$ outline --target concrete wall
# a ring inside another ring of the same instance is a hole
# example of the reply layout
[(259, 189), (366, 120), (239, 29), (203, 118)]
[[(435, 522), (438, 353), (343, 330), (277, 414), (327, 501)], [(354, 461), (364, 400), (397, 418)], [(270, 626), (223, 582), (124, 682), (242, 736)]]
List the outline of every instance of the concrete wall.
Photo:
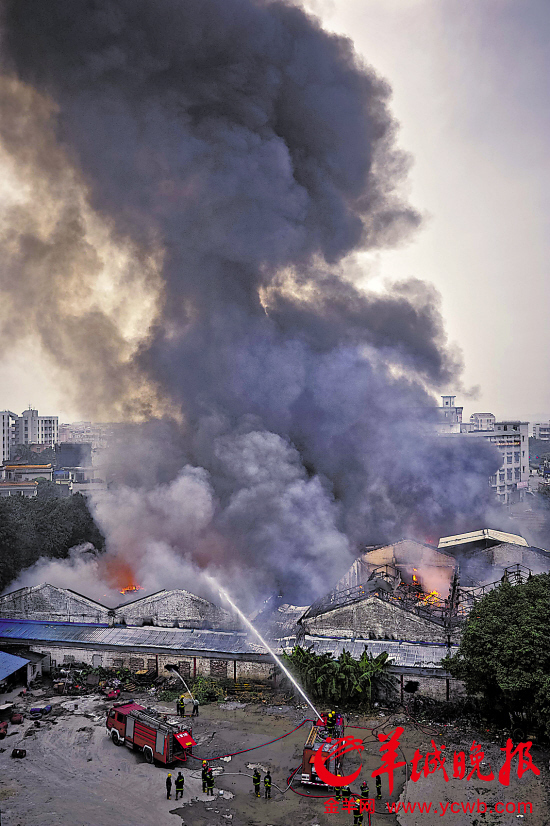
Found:
[(197, 676), (211, 676), (215, 678), (265, 680), (269, 679), (274, 669), (274, 665), (271, 661), (254, 662), (224, 658), (222, 654), (210, 657), (206, 656), (202, 653), (195, 656), (185, 656), (174, 653), (129, 652), (112, 649), (99, 650), (90, 648), (64, 647), (51, 644), (32, 645), (32, 651), (51, 654), (51, 664), (59, 666), (73, 662), (77, 662), (104, 668), (127, 668), (134, 670), (157, 667), (159, 676), (171, 677), (171, 672), (165, 669), (166, 663), (179, 665), (185, 680), (187, 675), (192, 679)]
[(30, 619), (44, 621), (64, 621), (98, 623), (108, 623), (108, 609), (84, 597), (63, 589), (47, 584), (20, 589), (0, 597), (0, 617), (18, 619)]
[(358, 636), (374, 639), (389, 639), (432, 642), (446, 642), (446, 637), (444, 628), (391, 604), (374, 597), (356, 603), (304, 620), (302, 624), (308, 634), (316, 636), (334, 636), (350, 638)]
[(238, 623), (232, 615), (215, 605), (183, 589), (177, 589), (163, 592), (145, 597), (117, 607), (115, 613), (117, 622), (123, 621), (130, 626), (140, 626), (144, 624), (150, 624), (166, 627), (187, 627), (225, 629), (233, 629), (238, 628)]

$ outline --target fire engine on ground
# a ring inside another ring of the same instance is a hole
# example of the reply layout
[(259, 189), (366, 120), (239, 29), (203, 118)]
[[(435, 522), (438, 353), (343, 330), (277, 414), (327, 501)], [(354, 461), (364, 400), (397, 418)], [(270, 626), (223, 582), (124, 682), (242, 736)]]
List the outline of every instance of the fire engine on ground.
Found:
[(154, 710), (130, 701), (116, 704), (109, 710), (106, 722), (107, 730), (115, 745), (125, 745), (131, 749), (141, 750), (147, 762), (169, 765), (177, 761), (185, 762), (188, 754), (196, 743), (192, 736), (192, 730), (170, 722), (165, 717)]
[[(315, 770), (314, 763), (315, 753), (323, 743), (323, 752), (328, 752), (334, 744), (325, 742), (330, 735), (332, 741), (344, 736), (344, 721), (341, 714), (336, 714), (334, 731), (330, 734), (327, 728), (327, 714), (323, 714), (322, 718), (313, 723), (305, 743), (303, 751), (301, 782), (305, 784), (311, 784), (327, 788), (326, 784), (319, 778)], [(332, 756), (325, 762), (326, 769), (334, 775), (339, 774), (344, 759), (340, 755), (336, 757)]]

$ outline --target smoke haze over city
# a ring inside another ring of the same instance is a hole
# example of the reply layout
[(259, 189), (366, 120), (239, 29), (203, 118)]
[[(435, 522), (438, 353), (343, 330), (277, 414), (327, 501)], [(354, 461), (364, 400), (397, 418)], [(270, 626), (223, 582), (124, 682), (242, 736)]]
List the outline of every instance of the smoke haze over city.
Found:
[(5, 0), (1, 5), (0, 151), (7, 195), (0, 216), (2, 327), (13, 346), (32, 338), (57, 366), (55, 379), (97, 418), (130, 422), (106, 457), (117, 484), (93, 502), (94, 515), (107, 540), (107, 555), (80, 573), (116, 585), (116, 567), (126, 562), (147, 589), (175, 586), (201, 590), (200, 570), (211, 572), (248, 606), (276, 591), (300, 605), (326, 591), (348, 567), (361, 546), (413, 535), (425, 540), (482, 526), (488, 505), (487, 479), (500, 466), (493, 447), (478, 440), (439, 438), (434, 427), (439, 392), (461, 389), (461, 354), (447, 342), (438, 294), (430, 284), (405, 276), (382, 292), (358, 286), (363, 275), (354, 253), (395, 248), (416, 232), (422, 218), (406, 201), (406, 179), (410, 160), (401, 148), (387, 82), (359, 58), (348, 39), (326, 33), (316, 19), (290, 3), (243, 0), (119, 0), (112, 2)]

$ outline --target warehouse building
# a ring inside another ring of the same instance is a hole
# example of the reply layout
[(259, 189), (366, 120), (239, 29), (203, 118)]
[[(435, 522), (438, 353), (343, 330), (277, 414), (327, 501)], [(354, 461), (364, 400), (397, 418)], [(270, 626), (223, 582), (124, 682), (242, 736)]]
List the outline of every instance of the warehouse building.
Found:
[(183, 677), (211, 676), (216, 678), (269, 680), (273, 678), (273, 661), (265, 648), (249, 640), (246, 633), (190, 629), (108, 626), (101, 624), (0, 619), (0, 645), (4, 648), (8, 645), (47, 655), (44, 669), (71, 663), (84, 663), (94, 667), (115, 668), (128, 668), (133, 671), (152, 668), (161, 676), (170, 676), (170, 671), (166, 669), (166, 664), (177, 664)]

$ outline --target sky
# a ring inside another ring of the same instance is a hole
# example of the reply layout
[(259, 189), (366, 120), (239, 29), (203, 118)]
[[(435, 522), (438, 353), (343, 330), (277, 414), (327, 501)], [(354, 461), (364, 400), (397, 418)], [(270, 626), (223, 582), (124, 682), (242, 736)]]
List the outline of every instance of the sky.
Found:
[[(547, 377), (547, 310), (550, 292), (547, 274), (550, 249), (550, 144), (547, 138), (550, 122), (550, 4), (543, 0), (313, 0), (305, 5), (321, 17), (326, 28), (353, 38), (357, 52), (389, 82), (393, 90), (392, 111), (400, 124), (399, 143), (412, 157), (408, 194), (414, 206), (424, 215), (424, 225), (403, 248), (361, 256), (366, 285), (383, 287), (385, 281), (415, 276), (433, 283), (440, 292), (449, 338), (461, 349), (465, 366), (463, 388), (448, 387), (464, 405), (466, 418), (474, 411), (493, 412), (498, 418), (547, 419), (550, 415), (550, 387)], [(30, 342), (0, 355), (0, 406), (19, 412), (30, 403), (44, 414), (59, 414), (61, 422), (88, 418), (87, 410), (74, 408), (61, 389), (55, 369)]]

